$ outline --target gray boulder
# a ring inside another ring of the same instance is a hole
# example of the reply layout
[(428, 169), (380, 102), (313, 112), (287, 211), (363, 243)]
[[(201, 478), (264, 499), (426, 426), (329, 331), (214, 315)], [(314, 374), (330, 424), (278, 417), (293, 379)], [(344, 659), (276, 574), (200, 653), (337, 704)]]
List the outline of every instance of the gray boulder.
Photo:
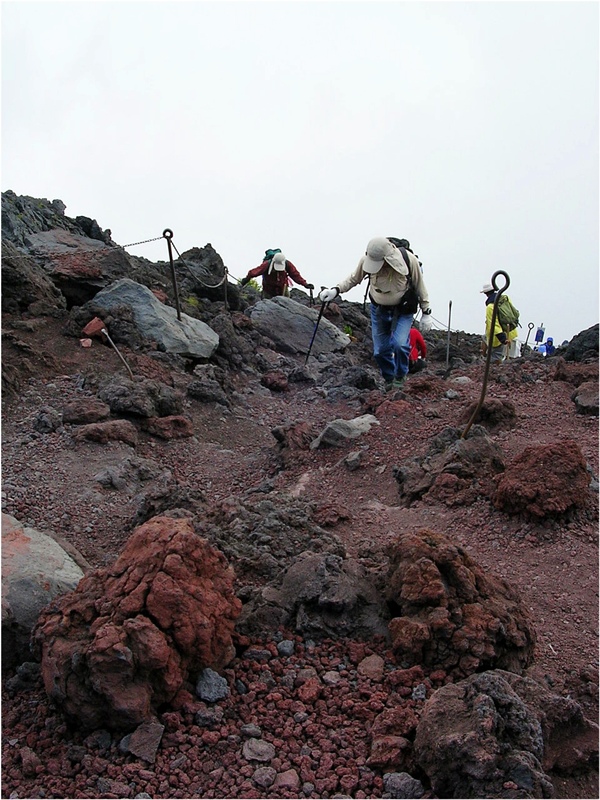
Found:
[(376, 417), (370, 414), (366, 414), (351, 420), (338, 419), (328, 423), (320, 435), (311, 442), (310, 448), (315, 449), (321, 446), (343, 446), (348, 440), (356, 438), (369, 431), (372, 426), (380, 424)]
[(480, 798), (513, 797), (554, 797), (553, 787), (545, 771), (555, 768), (568, 772), (583, 766), (598, 754), (598, 727), (585, 719), (577, 703), (552, 693), (534, 681), (502, 670), (494, 670), (470, 676), (460, 683), (444, 686), (434, 693), (425, 705), (417, 729), (414, 747), (416, 761), (430, 779), (433, 790), (440, 797)]
[[(307, 307), (287, 297), (277, 297), (270, 300), (260, 301), (247, 311), (254, 326), (261, 333), (272, 340), (280, 351), (295, 354), (304, 354), (308, 352), (318, 318), (318, 311), (313, 308)], [(316, 356), (346, 349), (351, 338), (322, 316), (320, 321), (310, 354)]]
[(256, 594), (243, 608), (237, 626), (239, 631), (250, 635), (267, 630), (276, 630), (280, 626), (292, 629), (306, 637), (316, 638), (345, 636), (366, 641), (377, 635), (386, 636), (389, 615), (385, 601), (374, 586), (375, 581), (358, 561), (329, 553), (304, 552), (284, 573)]
[(599, 417), (599, 389), (597, 381), (586, 381), (576, 388), (571, 397), (575, 405), (577, 413)]
[(15, 517), (2, 513), (2, 668), (9, 668), (33, 659), (29, 644), (31, 633), (41, 610), (57, 596), (73, 590), (80, 581), (89, 565), (75, 549), (64, 543), (64, 547), (51, 536), (20, 523)]
[(210, 358), (219, 345), (219, 338), (216, 332), (203, 322), (182, 313), (178, 320), (176, 310), (161, 303), (149, 288), (126, 278), (117, 281), (95, 295), (93, 302), (95, 307), (109, 311), (120, 306), (126, 306), (131, 308), (136, 326), (144, 339), (155, 342), (163, 351), (191, 358)]

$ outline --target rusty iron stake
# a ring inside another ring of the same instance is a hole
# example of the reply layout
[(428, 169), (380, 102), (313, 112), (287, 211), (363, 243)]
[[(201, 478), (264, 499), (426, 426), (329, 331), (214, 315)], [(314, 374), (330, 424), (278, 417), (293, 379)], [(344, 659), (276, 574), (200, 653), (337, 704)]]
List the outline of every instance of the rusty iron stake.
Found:
[[(484, 378), (480, 398), (477, 405), (460, 438), (465, 439), (468, 432), (478, 416), (484, 401), (486, 392), (492, 352), (492, 345), (497, 314), (497, 309), (500, 297), (507, 289), (510, 284), (510, 279), (508, 274), (502, 270), (498, 270), (492, 276), (491, 283), (496, 293), (496, 297), (494, 301), (490, 330), (489, 340), (487, 344), (486, 360), (484, 374)], [(502, 288), (498, 288), (496, 284), (496, 279), (499, 275), (504, 276), (506, 283)]]
[(132, 380), (134, 380), (134, 377), (132, 371), (127, 362), (123, 356), (118, 349), (105, 328), (102, 328), (101, 332), (107, 339), (127, 369)]
[(170, 264), (175, 300), (178, 321), (181, 321), (181, 313), (177, 281), (174, 265), (172, 250), (172, 244), (171, 240), (173, 236), (173, 233), (171, 229), (165, 229), (163, 232), (163, 237), (167, 240)]

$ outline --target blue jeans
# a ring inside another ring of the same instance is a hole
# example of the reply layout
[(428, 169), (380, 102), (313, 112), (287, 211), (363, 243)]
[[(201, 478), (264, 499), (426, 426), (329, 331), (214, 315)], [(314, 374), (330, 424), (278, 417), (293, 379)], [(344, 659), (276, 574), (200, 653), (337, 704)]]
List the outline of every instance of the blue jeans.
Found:
[(388, 307), (375, 304), (371, 301), (371, 320), (374, 357), (381, 371), (384, 380), (389, 381), (396, 379), (404, 378), (408, 372), (410, 347), (409, 342), (409, 333), (415, 315), (395, 315), (395, 307)]

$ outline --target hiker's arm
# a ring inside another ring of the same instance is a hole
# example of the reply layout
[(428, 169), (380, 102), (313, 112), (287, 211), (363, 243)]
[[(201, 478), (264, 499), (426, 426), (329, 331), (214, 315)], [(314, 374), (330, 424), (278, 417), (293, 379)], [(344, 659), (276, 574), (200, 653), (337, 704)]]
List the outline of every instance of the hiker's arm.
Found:
[(286, 260), (287, 271), (292, 280), (298, 284), (306, 288), (314, 288), (314, 285), (308, 283), (301, 275), (298, 270), (292, 262), (288, 260)]
[(425, 312), (430, 309), (430, 303), (427, 289), (425, 285), (418, 259), (412, 253), (408, 252), (409, 261), (410, 261), (412, 283), (419, 299), (419, 304), (422, 312)]
[(360, 283), (363, 279), (365, 274), (362, 269), (362, 265), (364, 261), (364, 255), (360, 260), (357, 266), (353, 272), (336, 285), (340, 295), (348, 291), (352, 288)]
[(252, 269), (248, 272), (246, 277), (251, 278), (255, 278), (262, 274), (268, 269), (269, 263), (265, 261), (259, 266)]

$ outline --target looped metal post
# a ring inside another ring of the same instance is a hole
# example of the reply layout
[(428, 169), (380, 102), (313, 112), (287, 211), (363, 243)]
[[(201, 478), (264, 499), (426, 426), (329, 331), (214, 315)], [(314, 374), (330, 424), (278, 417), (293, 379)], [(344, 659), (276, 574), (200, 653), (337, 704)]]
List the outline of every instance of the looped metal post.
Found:
[(163, 236), (167, 241), (172, 280), (178, 320), (181, 321), (181, 314), (178, 288), (173, 258), (172, 247), (172, 240), (173, 234), (172, 230), (167, 228), (163, 232)]
[(528, 323), (528, 331), (525, 343), (524, 344), (522, 349), (527, 348), (528, 346), (528, 342), (529, 336), (535, 325), (533, 322), (529, 322), (531, 323)]
[[(461, 440), (465, 438), (472, 425), (478, 416), (484, 401), (486, 392), (492, 351), (492, 344), (494, 336), (495, 324), (497, 316), (497, 310), (500, 298), (510, 284), (510, 279), (508, 274), (502, 270), (498, 270), (492, 275), (491, 284), (496, 292), (496, 296), (494, 301), (490, 329), (490, 333), (488, 338), (485, 368), (481, 394), (477, 405), (461, 436)], [(499, 289), (495, 281), (500, 274), (505, 278), (505, 285)]]

